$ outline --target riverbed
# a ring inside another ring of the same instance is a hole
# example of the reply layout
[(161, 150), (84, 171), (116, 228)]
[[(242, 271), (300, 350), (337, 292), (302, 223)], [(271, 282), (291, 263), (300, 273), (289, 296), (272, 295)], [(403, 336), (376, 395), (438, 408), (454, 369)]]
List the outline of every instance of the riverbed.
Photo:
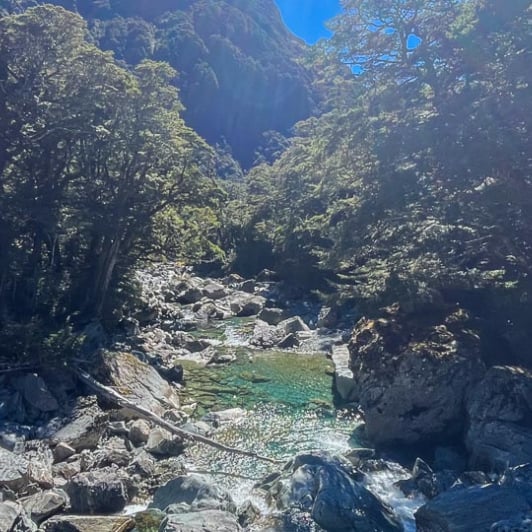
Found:
[[(190, 361), (184, 362), (186, 384), (182, 396), (183, 406), (193, 411), (193, 418), (199, 420), (213, 412), (236, 408), (235, 415), (217, 429), (214, 437), (223, 443), (281, 460), (287, 460), (302, 452), (322, 450), (343, 453), (362, 445), (355, 436), (357, 427), (363, 422), (356, 411), (336, 409), (333, 404), (332, 379), (334, 368), (326, 353), (311, 348), (320, 344), (311, 335), (299, 349), (257, 350), (248, 345), (254, 321), (237, 319), (198, 331), (194, 335), (215, 341), (219, 350), (235, 358), (231, 364), (202, 367)], [(219, 485), (229, 490), (238, 505), (250, 500), (265, 513), (271, 512), (261, 494), (252, 488), (259, 480), (276, 469), (275, 465), (197, 445), (190, 448), (186, 455), (187, 470), (209, 476)], [(368, 475), (367, 486), (381, 498), (393, 506), (408, 531), (415, 530), (413, 513), (423, 502), (421, 498), (407, 499), (392, 483), (408, 476), (408, 472), (398, 467), (393, 470)]]

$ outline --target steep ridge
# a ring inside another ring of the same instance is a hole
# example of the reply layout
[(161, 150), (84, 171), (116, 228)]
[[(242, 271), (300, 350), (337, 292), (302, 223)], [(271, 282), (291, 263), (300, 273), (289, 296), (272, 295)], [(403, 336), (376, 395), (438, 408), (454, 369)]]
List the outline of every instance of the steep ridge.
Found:
[[(133, 65), (145, 59), (167, 61), (179, 72), (177, 82), (186, 110), (184, 116), (188, 123), (210, 143), (227, 143), (236, 159), (246, 166), (253, 164), (256, 150), (263, 141), (263, 133), (273, 130), (287, 133), (296, 122), (311, 115), (316, 106), (316, 96), (312, 87), (313, 72), (302, 64), (306, 46), (288, 31), (273, 0), (202, 0), (193, 2), (188, 0), (53, 0), (49, 2), (79, 12), (88, 22), (92, 37), (103, 50), (113, 50), (117, 58)], [(0, 10), (10, 11), (39, 2), (23, 2), (12, 0), (1, 0)]]

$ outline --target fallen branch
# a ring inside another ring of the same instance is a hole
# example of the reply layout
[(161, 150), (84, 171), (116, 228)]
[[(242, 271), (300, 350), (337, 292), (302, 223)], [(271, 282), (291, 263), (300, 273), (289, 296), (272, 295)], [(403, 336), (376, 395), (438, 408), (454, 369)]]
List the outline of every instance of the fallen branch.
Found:
[(120, 406), (134, 411), (142, 417), (166, 429), (173, 434), (204, 444), (225, 452), (245, 456), (275, 464), (284, 464), (284, 461), (275, 459), (258, 454), (251, 451), (230, 447), (209, 438), (184, 430), (165, 420), (156, 414), (145, 408), (134, 403), (123, 396), (115, 390), (102, 384), (87, 373), (77, 368), (76, 373), (80, 380), (100, 395)]

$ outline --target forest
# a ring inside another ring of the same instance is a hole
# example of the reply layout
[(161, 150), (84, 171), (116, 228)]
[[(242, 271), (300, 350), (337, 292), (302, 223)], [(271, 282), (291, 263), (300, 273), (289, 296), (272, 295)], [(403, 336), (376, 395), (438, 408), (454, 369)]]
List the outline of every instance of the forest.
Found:
[[(398, 300), (410, 315), (455, 304), (468, 310), (471, 326), (484, 334), (487, 356), (530, 365), (532, 205), (529, 128), (531, 119), (529, 2), (492, 0), (409, 2), (344, 2), (344, 12), (330, 23), (334, 38), (310, 48), (290, 36), (268, 2), (254, 1), (253, 9), (235, 1), (220, 20), (201, 3), (182, 3), (175, 12), (168, 2), (153, 2), (147, 12), (143, 2), (78, 2), (80, 15), (61, 7), (3, 0), (0, 39), (0, 204), (0, 310), (3, 344), (14, 356), (47, 351), (45, 345), (67, 341), (78, 324), (103, 315), (110, 327), (131, 295), (130, 271), (140, 262), (168, 258), (252, 275), (269, 266), (285, 280), (342, 308), (357, 307), (370, 316)], [(247, 121), (252, 133), (235, 128), (255, 145), (254, 165), (248, 169), (249, 145), (243, 158), (238, 136), (230, 136), (221, 122), (235, 120), (234, 98), (244, 106), (263, 105), (264, 93), (289, 95), (286, 83), (299, 86), (298, 102), (311, 101), (292, 115), (269, 108), (266, 115), (283, 117), (288, 124)], [(201, 98), (211, 82), (191, 77), (209, 61), (212, 78), (222, 63), (226, 79), (208, 105)], [(223, 62), (201, 39), (204, 26), (215, 24), (232, 51)], [(228, 63), (246, 55), (262, 81), (231, 72)], [(237, 31), (248, 18), (249, 40)], [(237, 84), (241, 79), (251, 92), (244, 96)], [(205, 59), (195, 57), (200, 47)]]
[(0, 531), (165, 532), (206, 530), (304, 532), (503, 532), (529, 529), (532, 521), (532, 83), (532, 3), (528, 0), (342, 0), (340, 13), (327, 23), (332, 36), (309, 46), (289, 31), (274, 0), (0, 0)]

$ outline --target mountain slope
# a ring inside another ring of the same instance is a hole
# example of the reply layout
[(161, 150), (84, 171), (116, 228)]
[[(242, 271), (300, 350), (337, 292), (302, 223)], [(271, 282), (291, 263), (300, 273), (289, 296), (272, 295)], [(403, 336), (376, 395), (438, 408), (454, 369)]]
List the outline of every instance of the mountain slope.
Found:
[[(211, 143), (226, 140), (236, 158), (246, 167), (254, 161), (254, 152), (261, 143), (263, 133), (269, 130), (276, 130), (286, 134), (294, 123), (309, 116), (316, 106), (312, 86), (313, 73), (300, 63), (306, 51), (306, 46), (288, 31), (273, 0), (52, 0), (52, 3), (77, 11), (87, 19), (93, 38), (102, 49), (114, 51), (117, 58), (133, 65), (146, 58), (168, 61), (179, 73), (177, 84), (186, 107), (185, 120)], [(32, 4), (15, 0), (0, 0), (0, 8), (11, 10), (22, 4)]]

